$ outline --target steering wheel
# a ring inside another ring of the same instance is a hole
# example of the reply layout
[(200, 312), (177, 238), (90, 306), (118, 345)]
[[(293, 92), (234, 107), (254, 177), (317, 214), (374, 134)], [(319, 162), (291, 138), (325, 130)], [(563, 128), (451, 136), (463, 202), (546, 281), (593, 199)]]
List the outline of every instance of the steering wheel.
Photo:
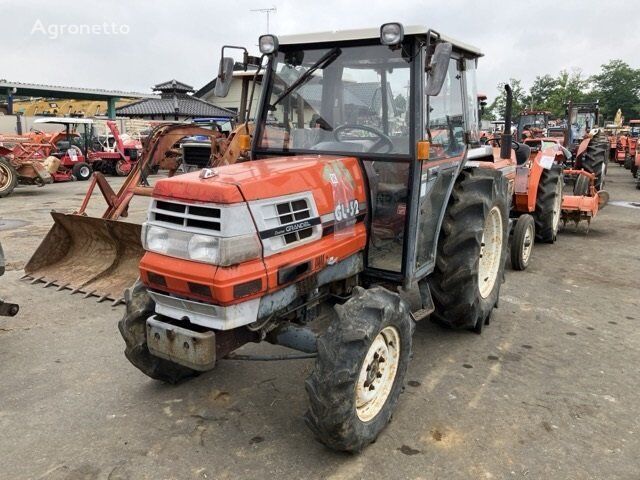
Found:
[[(340, 133), (346, 130), (360, 130), (372, 133), (379, 138), (369, 150), (369, 152), (388, 153), (393, 150), (394, 146), (391, 138), (381, 131), (373, 127), (359, 124), (344, 124), (337, 127), (333, 130), (333, 135), (336, 141), (341, 142)], [(378, 152), (378, 150), (386, 145), (387, 150), (383, 152)]]

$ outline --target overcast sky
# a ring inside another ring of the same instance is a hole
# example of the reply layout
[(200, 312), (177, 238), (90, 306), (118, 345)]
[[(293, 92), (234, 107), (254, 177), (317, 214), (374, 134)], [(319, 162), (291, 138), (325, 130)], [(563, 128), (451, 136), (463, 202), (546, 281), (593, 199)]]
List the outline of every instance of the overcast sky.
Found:
[[(266, 32), (266, 16), (249, 10), (276, 6), (277, 12), (271, 16), (271, 33), (282, 34), (377, 26), (388, 21), (399, 21), (405, 24), (423, 24), (481, 48), (485, 54), (479, 65), (479, 89), (492, 97), (496, 94), (496, 84), (511, 77), (521, 79), (528, 88), (536, 75), (578, 68), (588, 75), (596, 72), (601, 64), (620, 57), (636, 68), (640, 68), (640, 2), (632, 0), (563, 0), (526, 2), (454, 0), (354, 0), (264, 0), (245, 1), (197, 0), (45, 0), (0, 0), (0, 79), (57, 85), (149, 92), (152, 85), (174, 78), (199, 88), (215, 76), (222, 44), (245, 45), (255, 52), (258, 35)], [(68, 34), (81, 25), (96, 25), (92, 34)]]

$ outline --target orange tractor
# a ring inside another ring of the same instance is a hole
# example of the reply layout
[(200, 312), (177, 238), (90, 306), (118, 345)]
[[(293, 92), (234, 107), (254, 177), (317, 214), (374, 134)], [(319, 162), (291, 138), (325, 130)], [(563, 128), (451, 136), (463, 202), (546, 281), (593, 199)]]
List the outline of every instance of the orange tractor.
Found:
[[(514, 174), (512, 149), (506, 136), (499, 157), (479, 143), (474, 77), (480, 51), (429, 29), (392, 23), (373, 29), (277, 37), (265, 34), (258, 40), (266, 65), (249, 162), (211, 168), (158, 181), (152, 190), (152, 201), (142, 235), (145, 252), (140, 263), (140, 281), (126, 293), (126, 314), (119, 323), (127, 358), (146, 375), (172, 384), (214, 368), (216, 362), (247, 342), (267, 341), (294, 348), (316, 357), (315, 368), (305, 383), (310, 403), (305, 420), (318, 439), (335, 450), (359, 451), (373, 441), (387, 424), (399, 399), (411, 354), (415, 321), (428, 316), (447, 327), (481, 331), (497, 305), (508, 243), (510, 184)], [(404, 110), (394, 101), (398, 87), (408, 98)], [(218, 80), (232, 76), (222, 71)]]

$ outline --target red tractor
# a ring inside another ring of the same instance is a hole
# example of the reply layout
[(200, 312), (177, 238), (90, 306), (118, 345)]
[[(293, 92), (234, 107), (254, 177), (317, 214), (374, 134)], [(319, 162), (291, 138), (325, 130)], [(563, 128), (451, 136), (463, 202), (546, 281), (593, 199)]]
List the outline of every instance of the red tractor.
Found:
[[(44, 124), (63, 125), (65, 129), (55, 135), (49, 142), (52, 146), (48, 154), (59, 160), (57, 171), (52, 173), (55, 181), (82, 180), (88, 180), (94, 170), (109, 174), (113, 174), (126, 177), (137, 160), (142, 147), (141, 142), (128, 140), (126, 145), (114, 121), (106, 121), (107, 126), (112, 135), (103, 137), (97, 136), (94, 128), (95, 124), (92, 119), (78, 118), (64, 118), (52, 117), (37, 119), (33, 124)], [(79, 126), (83, 126), (83, 131), (79, 132)]]
[(537, 138), (546, 137), (549, 120), (550, 112), (539, 110), (524, 110), (521, 114), (518, 120), (516, 136), (517, 141), (522, 142), (529, 138)]
[(629, 133), (627, 138), (628, 150), (628, 160), (626, 160), (624, 165), (624, 167), (630, 169), (633, 176), (636, 177), (638, 169), (636, 165), (636, 159), (638, 151), (638, 140), (640, 136), (640, 119), (629, 120)]

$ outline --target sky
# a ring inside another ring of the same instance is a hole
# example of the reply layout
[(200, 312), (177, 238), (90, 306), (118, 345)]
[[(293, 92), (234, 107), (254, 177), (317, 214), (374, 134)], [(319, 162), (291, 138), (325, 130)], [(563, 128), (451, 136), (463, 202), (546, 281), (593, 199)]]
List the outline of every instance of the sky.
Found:
[(610, 59), (621, 58), (635, 68), (640, 68), (640, 2), (633, 0), (539, 0), (535, 2), (450, 0), (340, 0), (263, 0), (223, 2), (219, 0), (0, 0), (0, 79), (23, 82), (144, 92), (149, 94), (152, 85), (174, 78), (198, 89), (216, 76), (222, 44), (244, 45), (257, 55), (257, 37), (267, 30), (266, 15), (250, 10), (275, 7), (278, 11), (270, 15), (270, 31), (276, 35), (352, 28), (377, 27), (383, 23), (398, 21), (406, 25), (422, 24), (482, 49), (485, 55), (480, 61), (478, 72), (479, 90), (493, 98), (498, 92), (496, 85), (511, 78), (521, 79), (528, 88), (537, 75), (556, 74), (561, 70), (581, 69), (585, 75), (591, 75)]

